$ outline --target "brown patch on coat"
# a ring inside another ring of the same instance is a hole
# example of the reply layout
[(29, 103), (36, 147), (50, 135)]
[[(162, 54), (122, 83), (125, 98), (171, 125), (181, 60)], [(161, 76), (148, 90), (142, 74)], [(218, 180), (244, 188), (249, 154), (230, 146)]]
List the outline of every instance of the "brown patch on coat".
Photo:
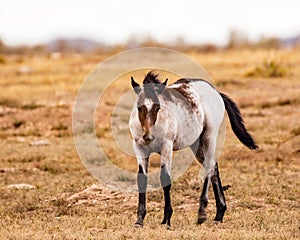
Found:
[(184, 78), (180, 79), (174, 82), (173, 84), (190, 84), (192, 82), (202, 81), (208, 83), (211, 87), (215, 89), (216, 88), (213, 84), (208, 81), (201, 79), (195, 79), (187, 78)]
[(198, 107), (197, 103), (195, 101), (193, 94), (192, 95), (189, 89), (190, 86), (186, 83), (182, 83), (179, 87), (173, 88), (171, 89), (173, 89), (182, 95), (187, 101), (187, 102), (191, 104), (192, 109), (197, 109)]
[(173, 83), (173, 84), (177, 84), (190, 83), (191, 81), (191, 79), (183, 78), (182, 78), (178, 80)]
[(149, 134), (150, 128), (155, 124), (157, 117), (158, 112), (160, 108), (160, 105), (156, 103), (155, 102), (149, 112), (144, 104), (138, 107), (138, 114), (139, 120), (141, 124), (144, 134), (144, 135), (148, 136)]

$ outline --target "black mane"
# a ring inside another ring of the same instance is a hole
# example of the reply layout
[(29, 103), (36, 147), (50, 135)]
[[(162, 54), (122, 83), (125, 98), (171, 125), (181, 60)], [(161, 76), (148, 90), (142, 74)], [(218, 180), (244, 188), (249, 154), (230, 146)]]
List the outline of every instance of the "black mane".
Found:
[(152, 83), (156, 84), (160, 84), (162, 82), (159, 80), (159, 76), (158, 74), (153, 72), (154, 71), (149, 71), (151, 72), (148, 72), (144, 79), (143, 84), (148, 84)]

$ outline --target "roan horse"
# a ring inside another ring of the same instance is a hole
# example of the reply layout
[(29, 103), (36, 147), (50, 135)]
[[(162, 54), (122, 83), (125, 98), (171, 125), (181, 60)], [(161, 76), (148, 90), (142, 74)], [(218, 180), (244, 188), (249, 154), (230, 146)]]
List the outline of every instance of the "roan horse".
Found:
[(172, 153), (177, 150), (190, 147), (198, 161), (203, 165), (206, 172), (202, 192), (200, 196), (200, 206), (199, 206), (197, 223), (202, 224), (206, 219), (206, 209), (208, 202), (208, 192), (209, 182), (212, 182), (216, 203), (217, 212), (214, 221), (221, 222), (227, 208), (224, 194), (219, 175), (218, 166), (215, 157), (215, 153), (219, 129), (223, 120), (226, 108), (233, 131), (239, 140), (246, 146), (251, 149), (257, 149), (258, 147), (251, 136), (246, 129), (239, 110), (235, 103), (226, 95), (217, 91), (211, 84), (203, 80), (197, 79), (190, 79), (184, 78), (179, 80), (167, 87), (168, 78), (163, 84), (159, 79), (159, 75), (151, 71), (145, 76), (142, 87), (131, 78), (131, 84), (138, 97), (130, 116), (129, 125), (131, 134), (133, 138), (133, 147), (138, 163), (138, 169), (137, 182), (139, 193), (136, 227), (142, 227), (146, 212), (146, 193), (148, 169), (148, 162), (150, 154), (154, 152), (159, 153), (161, 157), (161, 165), (160, 180), (163, 188), (165, 204), (164, 209), (164, 217), (161, 224), (167, 224), (167, 228), (170, 228), (170, 220), (173, 212), (170, 197)]

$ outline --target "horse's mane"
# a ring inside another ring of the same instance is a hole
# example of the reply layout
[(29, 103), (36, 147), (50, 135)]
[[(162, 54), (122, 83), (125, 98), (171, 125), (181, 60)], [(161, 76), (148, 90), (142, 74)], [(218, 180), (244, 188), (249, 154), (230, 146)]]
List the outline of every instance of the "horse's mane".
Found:
[(156, 84), (160, 84), (162, 82), (159, 80), (159, 76), (158, 74), (153, 72), (154, 71), (149, 71), (151, 72), (148, 72), (144, 79), (143, 84), (148, 84), (152, 83)]

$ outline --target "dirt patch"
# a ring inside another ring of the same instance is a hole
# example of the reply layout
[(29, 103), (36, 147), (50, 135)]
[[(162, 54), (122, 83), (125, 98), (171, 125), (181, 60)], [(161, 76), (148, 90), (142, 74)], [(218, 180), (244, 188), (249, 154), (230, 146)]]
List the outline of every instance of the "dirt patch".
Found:
[(133, 208), (136, 206), (137, 200), (136, 194), (124, 193), (112, 190), (98, 183), (99, 184), (94, 184), (87, 188), (82, 191), (75, 193), (67, 198), (66, 200), (70, 204), (67, 206), (76, 206), (80, 205), (93, 206), (97, 206), (100, 210), (104, 210), (110, 205), (115, 205), (119, 208), (125, 210), (123, 209)]

